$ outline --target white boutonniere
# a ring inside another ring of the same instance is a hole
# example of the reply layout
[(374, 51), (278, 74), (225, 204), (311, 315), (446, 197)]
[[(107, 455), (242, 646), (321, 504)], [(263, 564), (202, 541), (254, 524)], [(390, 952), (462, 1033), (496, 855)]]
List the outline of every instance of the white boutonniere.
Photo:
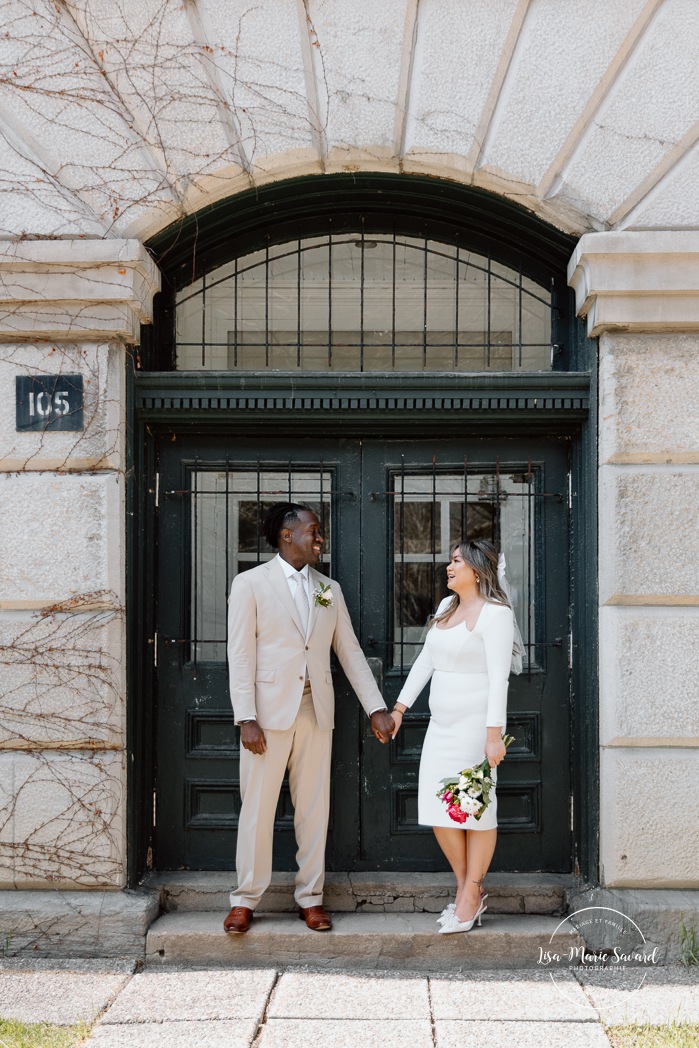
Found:
[(333, 606), (334, 600), (330, 585), (319, 583), (318, 587), (313, 592), (314, 603), (318, 606), (327, 608)]

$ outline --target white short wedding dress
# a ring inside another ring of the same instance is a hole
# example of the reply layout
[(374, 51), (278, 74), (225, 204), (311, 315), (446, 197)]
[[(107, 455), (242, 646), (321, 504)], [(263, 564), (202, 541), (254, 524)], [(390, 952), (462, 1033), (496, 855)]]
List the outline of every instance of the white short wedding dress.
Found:
[[(423, 825), (472, 830), (489, 830), (497, 827), (497, 803), (496, 790), (491, 791), (491, 802), (480, 821), (470, 818), (463, 824), (456, 823), (448, 816), (445, 805), (436, 795), (444, 778), (483, 762), (487, 726), (506, 727), (507, 692), (512, 658), (514, 630), (514, 617), (510, 607), (486, 602), (472, 631), (463, 622), (456, 626), (433, 625), (428, 632), (425, 642), (411, 669), (397, 701), (410, 708), (431, 677), (429, 704), (431, 717), (421, 753), (418, 794), (418, 822)], [(448, 597), (438, 606), (437, 615), (445, 610), (452, 597)]]

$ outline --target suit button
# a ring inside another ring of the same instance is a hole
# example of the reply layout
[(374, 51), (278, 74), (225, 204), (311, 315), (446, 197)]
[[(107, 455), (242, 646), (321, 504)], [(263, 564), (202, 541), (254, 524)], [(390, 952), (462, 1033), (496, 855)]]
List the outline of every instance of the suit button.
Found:
[(301, 676), (300, 675), (298, 679), (300, 680), (302, 680), (305, 679)]
[(305, 646), (305, 650), (308, 651), (309, 649), (309, 647), (307, 646)]

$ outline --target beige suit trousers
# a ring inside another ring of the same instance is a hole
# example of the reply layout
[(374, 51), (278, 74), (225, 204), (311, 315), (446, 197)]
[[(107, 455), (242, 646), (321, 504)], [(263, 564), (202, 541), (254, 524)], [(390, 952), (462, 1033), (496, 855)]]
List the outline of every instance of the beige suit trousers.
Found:
[(254, 910), (271, 881), (274, 825), (275, 812), (284, 775), (288, 767), (290, 792), (294, 810), (294, 825), (298, 849), (295, 900), (303, 908), (322, 904), (325, 869), (325, 850), (329, 812), (332, 730), (321, 731), (317, 722), (310, 688), (307, 684), (295, 722), (286, 730), (265, 730), (267, 749), (266, 754), (256, 755), (241, 748), (240, 769), (242, 805), (239, 819), (236, 861), (238, 885), (231, 895), (231, 906), (243, 906)]

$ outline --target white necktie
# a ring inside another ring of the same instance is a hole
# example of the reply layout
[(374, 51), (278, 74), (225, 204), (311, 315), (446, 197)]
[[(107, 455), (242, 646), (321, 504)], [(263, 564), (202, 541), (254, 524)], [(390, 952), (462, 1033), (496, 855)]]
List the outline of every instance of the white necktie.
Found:
[(305, 576), (300, 572), (298, 572), (293, 576), (296, 586), (294, 597), (304, 631), (307, 632), (310, 612), (310, 608), (306, 590)]

